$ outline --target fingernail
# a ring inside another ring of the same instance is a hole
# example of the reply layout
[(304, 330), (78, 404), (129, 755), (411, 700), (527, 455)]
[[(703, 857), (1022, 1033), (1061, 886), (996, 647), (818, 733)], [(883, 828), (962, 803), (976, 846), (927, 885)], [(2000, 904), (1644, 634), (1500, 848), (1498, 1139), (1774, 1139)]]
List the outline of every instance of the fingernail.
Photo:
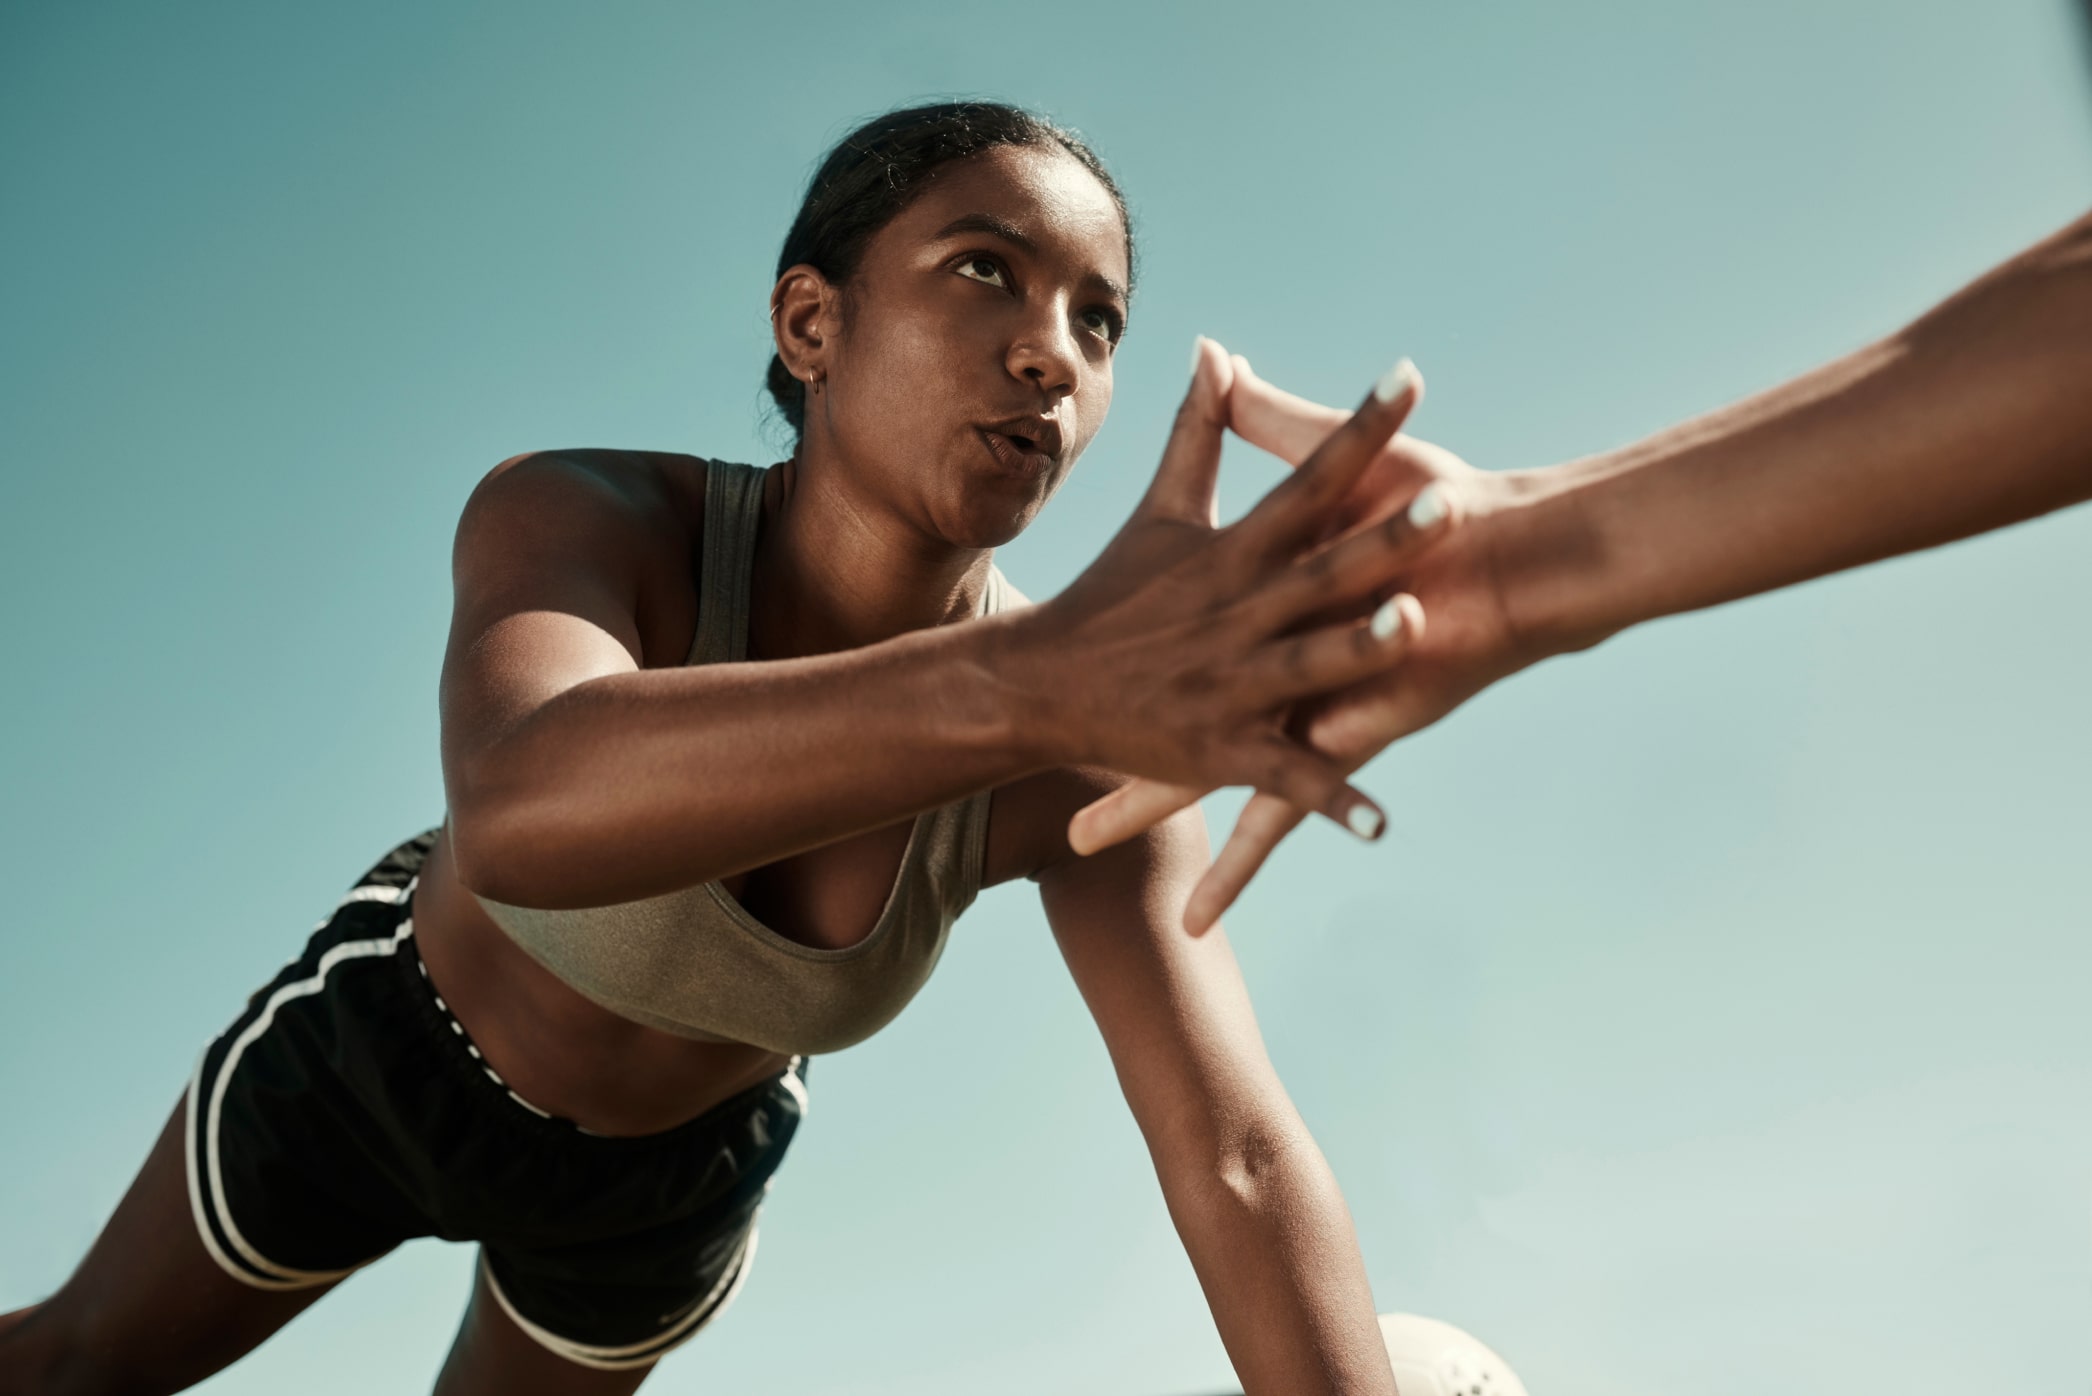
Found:
[(1449, 512), (1449, 504), (1445, 490), (1439, 484), (1432, 484), (1419, 493), (1413, 500), (1407, 511), (1407, 519), (1412, 528), (1420, 530), (1428, 529), (1446, 517)]
[(1348, 828), (1360, 838), (1369, 841), (1377, 838), (1382, 830), (1384, 822), (1380, 814), (1368, 805), (1355, 803), (1344, 818)]
[(1206, 336), (1200, 335), (1195, 338), (1190, 361), (1190, 371), (1195, 377), (1198, 372), (1203, 359), (1203, 353), (1204, 347), (1208, 341)]
[(1376, 401), (1383, 404), (1393, 401), (1404, 388), (1418, 379), (1418, 373), (1411, 359), (1404, 357), (1377, 380), (1371, 393)]
[(1371, 634), (1377, 640), (1384, 642), (1394, 639), (1403, 628), (1404, 619), (1397, 599), (1390, 599), (1374, 612), (1369, 623)]

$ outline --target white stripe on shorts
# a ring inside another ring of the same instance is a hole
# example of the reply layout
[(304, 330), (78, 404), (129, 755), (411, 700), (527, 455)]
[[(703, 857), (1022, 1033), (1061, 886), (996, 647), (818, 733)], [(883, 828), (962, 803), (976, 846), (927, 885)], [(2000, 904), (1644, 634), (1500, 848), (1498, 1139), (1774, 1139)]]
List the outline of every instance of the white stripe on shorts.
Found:
[[(269, 1029), (279, 1008), (292, 999), (320, 992), (331, 969), (347, 959), (393, 955), (414, 930), (410, 917), (388, 938), (342, 942), (322, 954), (314, 975), (279, 987), (270, 997), (259, 1015), (234, 1039), (208, 1088), (208, 1103), (199, 1116), (204, 1068), (211, 1047), (199, 1059), (186, 1101), (185, 1155), (192, 1213), (206, 1249), (223, 1270), (247, 1286), (264, 1289), (300, 1289), (333, 1282), (361, 1268), (361, 1264), (337, 1271), (305, 1271), (263, 1257), (240, 1233), (227, 1202), (221, 1166), (219, 1140), (223, 1101), (227, 1083), (245, 1051)], [(237, 1263), (223, 1252), (206, 1217), (206, 1206), (246, 1265)], [(198, 1176), (199, 1130), (208, 1181)], [(409, 889), (379, 889), (403, 899)]]
[(504, 1313), (530, 1338), (562, 1358), (579, 1365), (604, 1370), (628, 1370), (648, 1366), (691, 1339), (734, 1301), (744, 1284), (757, 1249), (758, 1229), (754, 1220), (731, 1266), (683, 1319), (649, 1339), (623, 1346), (600, 1346), (584, 1344), (553, 1333), (520, 1314), (498, 1282), (482, 1250), (481, 1271)]

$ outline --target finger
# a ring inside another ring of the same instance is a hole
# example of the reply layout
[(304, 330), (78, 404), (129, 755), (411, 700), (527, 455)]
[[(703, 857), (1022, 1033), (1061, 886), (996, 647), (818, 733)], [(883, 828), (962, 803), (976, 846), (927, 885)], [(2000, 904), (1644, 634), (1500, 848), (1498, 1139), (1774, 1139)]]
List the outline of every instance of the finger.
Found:
[(1423, 728), (1443, 713), (1435, 696), (1417, 686), (1401, 683), (1399, 673), (1386, 681), (1369, 681), (1324, 700), (1306, 720), (1300, 735), (1317, 749), (1356, 767), (1399, 739)]
[(1292, 621), (1281, 626), (1281, 630), (1303, 632), (1327, 626), (1359, 621), (1368, 618), (1381, 606), (1403, 592), (1399, 571), (1393, 579), (1343, 600), (1297, 615)]
[(1282, 575), (1241, 601), (1238, 622), (1256, 633), (1275, 633), (1297, 627), (1305, 617), (1368, 597), (1416, 564), (1430, 548), (1457, 526), (1462, 511), (1449, 485), (1434, 481), (1416, 493), (1405, 507), (1333, 541), (1296, 562)]
[(1378, 379), (1360, 407), (1310, 455), (1296, 472), (1273, 489), (1231, 530), (1252, 555), (1267, 556), (1295, 549), (1324, 526), (1388, 440), (1394, 436), (1422, 396), (1422, 378), (1406, 357)]
[(1231, 358), (1234, 371), (1227, 403), (1229, 428), (1246, 441), (1296, 466), (1307, 459), (1345, 420), (1344, 412), (1297, 396), (1259, 378), (1242, 355)]
[(1374, 801), (1346, 781), (1347, 768), (1319, 752), (1273, 731), (1246, 740), (1238, 749), (1227, 784), (1247, 784), (1262, 792), (1277, 795), (1296, 807), (1321, 813), (1365, 842), (1376, 841), (1387, 824), (1384, 813)]
[(1242, 696), (1256, 709), (1278, 708), (1305, 697), (1346, 688), (1392, 669), (1423, 630), (1423, 607), (1413, 595), (1401, 594), (1380, 605), (1366, 620), (1350, 621), (1275, 639), (1252, 655), (1238, 670), (1235, 681)]
[(1184, 928), (1194, 936), (1203, 935), (1236, 900), (1276, 847), (1306, 817), (1303, 811), (1273, 796), (1258, 794), (1245, 807), (1222, 850), (1189, 896), (1183, 915)]
[(1070, 821), (1068, 836), (1071, 849), (1079, 856), (1086, 856), (1135, 836), (1202, 798), (1207, 789), (1140, 778), (1120, 787), (1083, 808)]
[(1225, 349), (1202, 335), (1195, 341), (1192, 359), (1193, 376), (1174, 423), (1157, 471), (1142, 503), (1143, 511), (1211, 526), (1215, 521), (1216, 484), (1227, 417), (1226, 400), (1233, 369)]

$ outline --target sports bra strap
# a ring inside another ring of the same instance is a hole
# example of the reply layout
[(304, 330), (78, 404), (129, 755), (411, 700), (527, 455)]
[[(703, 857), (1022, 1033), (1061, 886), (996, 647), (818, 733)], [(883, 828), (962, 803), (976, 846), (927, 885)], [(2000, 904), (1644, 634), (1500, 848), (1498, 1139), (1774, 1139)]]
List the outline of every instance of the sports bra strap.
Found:
[(688, 664), (738, 662), (746, 659), (752, 566), (767, 471), (753, 466), (714, 461), (706, 464), (706, 497), (698, 594), (698, 620)]

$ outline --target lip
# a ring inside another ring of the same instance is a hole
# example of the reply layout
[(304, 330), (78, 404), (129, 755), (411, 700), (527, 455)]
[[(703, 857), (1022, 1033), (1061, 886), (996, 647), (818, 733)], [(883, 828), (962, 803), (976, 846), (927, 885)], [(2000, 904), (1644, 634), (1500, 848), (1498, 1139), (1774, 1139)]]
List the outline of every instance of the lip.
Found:
[[(1005, 430), (1010, 424), (977, 427), (977, 431), (995, 460), (1007, 471), (1026, 476), (1038, 476), (1050, 471), (1057, 462), (1059, 454), (1058, 428), (1048, 423), (1044, 431), (1036, 421), (1023, 423), (1033, 431)], [(1025, 450), (1013, 439), (1012, 435), (1025, 435), (1035, 442), (1034, 449)]]
[(1009, 437), (1020, 438), (1030, 445), (1013, 443), (1020, 452), (1039, 452), (1057, 460), (1061, 454), (1063, 445), (1062, 428), (1053, 415), (1033, 411), (986, 423), (982, 428)]

